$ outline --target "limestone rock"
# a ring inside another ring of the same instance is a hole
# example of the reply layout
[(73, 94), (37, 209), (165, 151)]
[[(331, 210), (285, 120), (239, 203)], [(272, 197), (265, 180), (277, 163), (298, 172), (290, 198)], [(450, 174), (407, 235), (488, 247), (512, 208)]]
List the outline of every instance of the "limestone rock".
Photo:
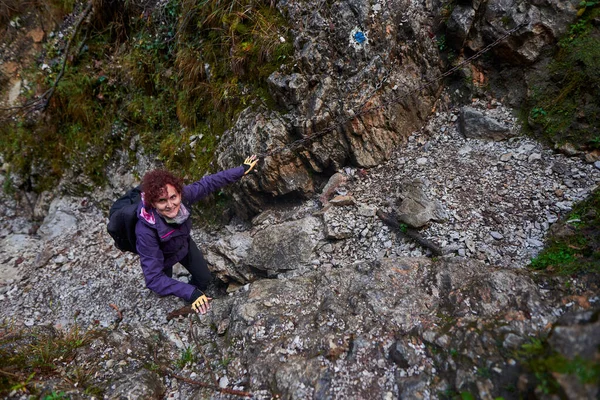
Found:
[(398, 219), (402, 222), (412, 227), (417, 228), (424, 226), (431, 220), (440, 221), (446, 219), (446, 213), (443, 207), (438, 201), (432, 200), (428, 197), (424, 183), (420, 180), (414, 180), (403, 185), (401, 189), (401, 193), (396, 206), (396, 211)]
[(319, 198), (321, 204), (326, 205), (329, 201), (329, 200), (336, 191), (336, 190), (342, 186), (347, 182), (348, 178), (342, 173), (338, 172), (332, 175), (323, 189), (321, 194)]
[(586, 312), (578, 315), (567, 316), (562, 318), (555, 327), (549, 339), (549, 342), (555, 350), (569, 359), (573, 359), (577, 357), (590, 360), (597, 359), (599, 354), (600, 338), (600, 321), (593, 321), (593, 312)]
[[(268, 111), (255, 106), (241, 113), (235, 126), (224, 134), (218, 149), (218, 166), (223, 169), (238, 165), (242, 154), (265, 154), (265, 158), (254, 176), (245, 178), (239, 188), (233, 188), (239, 214), (248, 216), (262, 211), (262, 207), (271, 197), (292, 195), (306, 199), (313, 194), (317, 182), (323, 180), (317, 174), (326, 174), (350, 164), (362, 167), (374, 167), (389, 158), (393, 148), (403, 141), (431, 111), (432, 100), (439, 83), (435, 78), (440, 73), (439, 53), (423, 27), (428, 24), (428, 14), (414, 3), (404, 0), (393, 0), (384, 6), (364, 0), (336, 3), (329, 7), (314, 9), (313, 4), (304, 0), (280, 2), (279, 7), (290, 23), (298, 69), (283, 68), (273, 73), (268, 80), (270, 92), (284, 111)], [(382, 107), (389, 98), (418, 89), (423, 81), (433, 81), (431, 86), (415, 95)], [(354, 36), (359, 33), (366, 39), (359, 43)], [(284, 147), (292, 145), (293, 152)]]
[(461, 48), (469, 34), (477, 11), (470, 5), (456, 5), (453, 10), (447, 23), (448, 38), (454, 41), (453, 45)]
[(267, 228), (254, 236), (248, 256), (245, 263), (252, 268), (262, 271), (271, 277), (281, 272), (297, 269), (300, 265), (309, 263), (311, 259), (311, 254), (317, 242), (316, 235), (319, 235), (322, 229), (320, 221), (313, 217), (307, 217), (301, 220), (289, 222)]
[[(553, 329), (548, 341), (552, 349), (566, 359), (572, 361), (576, 359), (584, 360), (587, 362), (597, 362), (600, 357), (600, 321), (594, 319), (594, 312), (588, 310), (587, 312), (571, 313), (564, 316), (558, 322)], [(597, 398), (600, 393), (600, 387), (592, 382), (587, 383), (582, 383), (580, 379), (576, 378), (571, 374), (552, 373), (567, 395), (569, 399)]]
[[(486, 351), (486, 359), (504, 367), (501, 350), (494, 344), (502, 338), (502, 331), (482, 333), (470, 327), (493, 321), (507, 312), (507, 307), (537, 320), (551, 311), (548, 307), (540, 306), (541, 295), (536, 283), (529, 278), (510, 270), (490, 269), (482, 263), (464, 259), (444, 259), (434, 262), (425, 258), (389, 258), (374, 262), (365, 262), (327, 271), (320, 271), (289, 279), (263, 280), (252, 283), (248, 292), (236, 292), (218, 309), (230, 309), (228, 339), (244, 344), (243, 350), (236, 353), (243, 361), (258, 386), (263, 382), (275, 382), (278, 392), (288, 398), (313, 397), (316, 390), (326, 398), (334, 388), (339, 397), (385, 398), (387, 386), (396, 383), (408, 394), (432, 389), (430, 376), (444, 376), (445, 372), (455, 373), (455, 367), (440, 357), (452, 349), (461, 355), (461, 364), (479, 362), (479, 355)], [(446, 348), (430, 352), (424, 339), (409, 332), (422, 332), (423, 325), (435, 330), (423, 336), (434, 342), (445, 343)], [(477, 368), (466, 368), (459, 389), (478, 382)], [(521, 321), (512, 320), (502, 330), (527, 335)], [(350, 371), (368, 379), (345, 380), (338, 371)], [(207, 315), (206, 325), (217, 324), (221, 314)], [(385, 384), (372, 386), (364, 383), (378, 380)], [(431, 369), (436, 356), (435, 366), (443, 371)], [(440, 315), (452, 322), (445, 324)], [(386, 371), (397, 370), (397, 376)], [(321, 349), (315, 353), (308, 349)]]
[(45, 240), (51, 240), (60, 236), (66, 236), (74, 233), (77, 227), (77, 218), (69, 211), (69, 207), (64, 204), (65, 200), (60, 198), (59, 198), (52, 201), (48, 215), (44, 220), (38, 231)]
[(464, 107), (461, 109), (460, 120), (460, 124), (461, 132), (468, 138), (472, 138), (498, 140), (496, 141), (507, 139), (512, 136), (508, 127), (491, 118), (486, 116), (482, 113), (470, 107)]
[(335, 206), (345, 206), (352, 205), (356, 203), (356, 200), (351, 196), (345, 196), (339, 195), (330, 200), (330, 204), (334, 205)]
[(244, 284), (255, 279), (255, 274), (243, 267), (245, 261), (248, 256), (248, 253), (252, 245), (252, 238), (248, 232), (240, 232), (229, 237), (220, 239), (209, 247), (205, 255), (207, 261), (213, 274), (222, 281), (227, 283), (233, 281), (242, 284)]

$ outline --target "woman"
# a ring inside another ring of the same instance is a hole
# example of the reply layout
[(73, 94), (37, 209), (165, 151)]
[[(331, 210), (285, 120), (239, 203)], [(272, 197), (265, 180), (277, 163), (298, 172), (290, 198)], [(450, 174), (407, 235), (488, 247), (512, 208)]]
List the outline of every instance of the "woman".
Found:
[[(161, 170), (154, 170), (147, 173), (142, 180), (142, 201), (137, 209), (138, 220), (136, 226), (136, 244), (147, 287), (160, 295), (174, 295), (192, 303), (192, 309), (204, 315), (209, 309), (209, 298), (203, 293), (212, 278), (203, 255), (190, 236), (191, 226), (190, 212), (191, 205), (213, 192), (240, 179), (251, 171), (257, 163), (257, 159), (254, 155), (247, 158), (241, 166), (204, 177), (191, 185), (183, 186), (182, 180), (169, 172)], [(179, 261), (192, 275), (188, 284), (172, 278), (173, 267)]]

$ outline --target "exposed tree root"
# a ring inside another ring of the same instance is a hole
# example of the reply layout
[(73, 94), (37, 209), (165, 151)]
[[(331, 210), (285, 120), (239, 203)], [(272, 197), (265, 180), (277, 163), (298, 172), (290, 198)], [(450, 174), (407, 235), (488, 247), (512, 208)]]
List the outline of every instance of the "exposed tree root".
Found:
[(377, 216), (387, 225), (391, 227), (396, 229), (398, 235), (403, 238), (408, 238), (412, 240), (421, 246), (425, 248), (430, 250), (434, 256), (439, 256), (443, 254), (441, 248), (436, 244), (429, 240), (425, 238), (414, 229), (408, 228), (409, 227), (404, 228), (397, 220), (396, 216), (392, 214), (387, 214), (380, 210), (377, 210)]

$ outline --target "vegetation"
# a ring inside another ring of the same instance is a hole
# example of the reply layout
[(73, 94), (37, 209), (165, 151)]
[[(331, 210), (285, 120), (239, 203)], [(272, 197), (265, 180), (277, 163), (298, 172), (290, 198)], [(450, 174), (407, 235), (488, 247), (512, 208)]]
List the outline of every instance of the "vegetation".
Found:
[[(600, 31), (592, 21), (600, 15), (597, 1), (580, 3), (579, 19), (569, 27), (568, 33), (559, 41), (559, 49), (549, 66), (550, 76), (539, 78), (526, 113), (530, 125), (540, 138), (554, 144), (570, 143), (581, 149), (591, 151), (600, 149), (600, 131), (597, 124), (600, 114), (600, 37)], [(544, 250), (531, 261), (530, 268), (545, 271), (552, 274), (567, 275), (590, 272), (600, 273), (600, 190), (596, 190), (588, 200), (575, 206), (574, 210), (560, 223), (565, 227), (560, 235), (551, 236)]]
[[(26, 96), (31, 99), (52, 86), (60, 72), (63, 58), (68, 57), (65, 70), (43, 114), (6, 111), (0, 117), (6, 122), (0, 125), (0, 150), (5, 161), (38, 191), (51, 187), (67, 169), (73, 168), (94, 183), (101, 183), (105, 178), (107, 161), (119, 150), (129, 153), (130, 144), (138, 139), (146, 152), (156, 155), (166, 167), (186, 175), (197, 177), (212, 169), (213, 154), (221, 136), (241, 110), (257, 101), (274, 106), (266, 89), (266, 78), (283, 63), (287, 61), (293, 49), (283, 19), (271, 3), (258, 0), (233, 0), (226, 2), (207, 0), (183, 1), (171, 0), (164, 7), (145, 12), (128, 2), (104, 2), (76, 34), (70, 54), (65, 54), (65, 40), (56, 36), (45, 44), (40, 64), (22, 74), (32, 85)], [(37, 4), (56, 11), (71, 12), (74, 1), (40, 0)]]
[(597, 125), (600, 114), (600, 57), (600, 30), (593, 22), (600, 14), (597, 1), (582, 2), (577, 22), (570, 26), (568, 32), (559, 42), (558, 51), (549, 67), (550, 75), (538, 77), (534, 89), (534, 93), (526, 108), (530, 125), (539, 137), (551, 143), (563, 144), (570, 143), (582, 149), (591, 150), (600, 149), (600, 131)]
[(197, 361), (196, 358), (196, 353), (195, 349), (191, 346), (187, 346), (182, 352), (180, 358), (177, 362), (177, 367), (179, 368), (183, 368), (188, 365), (192, 365)]
[(596, 189), (587, 200), (576, 205), (561, 223), (565, 228), (563, 234), (551, 236), (544, 250), (535, 258), (531, 261), (530, 268), (537, 270), (543, 270), (549, 273), (563, 275), (568, 275), (591, 272), (600, 273), (600, 189)]
[(600, 364), (598, 361), (588, 360), (578, 357), (571, 360), (551, 349), (545, 338), (533, 338), (527, 343), (523, 344), (516, 354), (517, 357), (523, 364), (535, 377), (537, 387), (543, 394), (559, 393), (560, 387), (553, 374), (556, 373), (569, 375), (583, 384), (596, 383), (600, 380)]
[[(82, 332), (77, 325), (65, 330), (59, 330), (49, 327), (38, 327), (28, 330), (18, 329), (9, 325), (2, 325), (0, 329), (0, 394), (7, 394), (13, 391), (40, 395), (48, 380), (55, 379), (59, 381), (58, 385), (65, 388), (77, 388), (89, 395), (102, 395), (102, 389), (93, 382), (93, 369), (82, 367), (79, 363), (81, 359), (78, 349), (87, 346), (96, 335), (95, 331)], [(46, 399), (54, 399), (65, 398), (63, 393), (54, 393), (44, 395)]]

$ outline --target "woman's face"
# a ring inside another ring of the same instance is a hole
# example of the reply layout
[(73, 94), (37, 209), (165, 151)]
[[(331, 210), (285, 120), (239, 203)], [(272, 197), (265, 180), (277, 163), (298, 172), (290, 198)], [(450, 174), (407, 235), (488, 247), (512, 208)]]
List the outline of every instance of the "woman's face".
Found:
[(167, 184), (164, 190), (159, 198), (153, 205), (154, 207), (161, 216), (169, 218), (173, 218), (176, 217), (179, 211), (181, 202), (181, 197), (180, 193), (176, 190), (174, 186)]

